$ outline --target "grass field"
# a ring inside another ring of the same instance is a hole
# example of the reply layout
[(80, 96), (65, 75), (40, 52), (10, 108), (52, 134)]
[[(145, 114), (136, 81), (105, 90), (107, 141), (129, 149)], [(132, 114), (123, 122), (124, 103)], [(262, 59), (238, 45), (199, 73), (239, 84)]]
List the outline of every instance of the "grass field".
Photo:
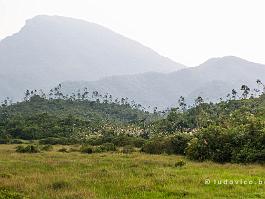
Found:
[[(209, 162), (198, 163), (187, 160), (183, 157), (171, 155), (149, 155), (136, 152), (132, 154), (109, 153), (82, 154), (78, 152), (64, 153), (56, 151), (62, 146), (57, 146), (52, 151), (33, 154), (23, 154), (15, 152), (15, 145), (0, 145), (0, 198), (7, 198), (10, 194), (9, 198), (20, 198), (21, 194), (27, 198), (70, 198), (74, 199), (83, 198), (126, 199), (151, 198), (211, 198), (265, 198), (265, 184), (259, 184), (261, 180), (265, 181), (265, 168), (261, 165), (248, 165), (226, 164), (222, 165)], [(213, 179), (220, 180), (241, 180), (253, 181), (252, 185), (237, 184), (219, 185), (213, 183)], [(181, 159), (186, 160), (186, 165), (182, 167), (176, 167), (175, 163)], [(210, 184), (205, 184), (205, 179), (211, 179)]]

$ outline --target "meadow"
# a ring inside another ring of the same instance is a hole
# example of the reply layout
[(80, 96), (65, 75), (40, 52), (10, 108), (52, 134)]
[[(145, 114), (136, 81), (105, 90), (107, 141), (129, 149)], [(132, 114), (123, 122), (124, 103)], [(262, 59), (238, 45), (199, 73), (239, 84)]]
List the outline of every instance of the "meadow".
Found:
[[(76, 150), (80, 147), (76, 145), (66, 147), (73, 151), (68, 153), (58, 152), (62, 146), (57, 145), (50, 151), (32, 154), (24, 153), (17, 153), (15, 150), (16, 145), (6, 145), (4, 144), (0, 146), (0, 199), (5, 198), (26, 198), (49, 199), (70, 198), (74, 199), (83, 198), (107, 199), (168, 198), (168, 199), (185, 198), (265, 198), (265, 194), (264, 190), (265, 184), (260, 184), (260, 180), (265, 181), (265, 170), (264, 166), (257, 164), (250, 164), (246, 165), (225, 163), (227, 164), (219, 164), (208, 161), (202, 162), (191, 161), (182, 156), (170, 155), (153, 155), (137, 152), (126, 154), (119, 152), (114, 152), (83, 154)], [(234, 180), (232, 184), (214, 184), (214, 179), (219, 180)], [(179, 167), (175, 164), (181, 160), (185, 161), (186, 165)], [(254, 184), (241, 184), (240, 180), (250, 181)], [(206, 178), (210, 180), (210, 184), (205, 183)], [(235, 180), (238, 180), (239, 184), (235, 184)]]

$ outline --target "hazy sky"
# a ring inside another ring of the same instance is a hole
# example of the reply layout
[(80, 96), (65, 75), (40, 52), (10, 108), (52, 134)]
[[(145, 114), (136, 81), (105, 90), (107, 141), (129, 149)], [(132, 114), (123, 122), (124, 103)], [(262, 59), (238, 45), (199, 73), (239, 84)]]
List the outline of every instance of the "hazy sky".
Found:
[(230, 55), (238, 56), (256, 62), (265, 63), (265, 0), (0, 0), (0, 39), (19, 31), (24, 24), (26, 19), (31, 18), (38, 14), (57, 15), (66, 16), (83, 19), (103, 25), (123, 35), (140, 42), (150, 47), (159, 53), (181, 63), (191, 66), (197, 65), (209, 58)]

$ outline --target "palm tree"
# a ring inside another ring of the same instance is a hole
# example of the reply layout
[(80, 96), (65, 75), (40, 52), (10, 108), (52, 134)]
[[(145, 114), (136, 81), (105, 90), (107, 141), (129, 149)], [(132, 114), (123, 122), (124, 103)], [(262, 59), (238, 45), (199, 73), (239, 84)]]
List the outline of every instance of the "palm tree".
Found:
[(258, 85), (263, 87), (263, 95), (265, 92), (265, 84), (263, 84), (263, 82), (259, 79), (256, 80), (256, 81)]
[(242, 92), (243, 91), (242, 95), (243, 99), (246, 99), (247, 98), (250, 91), (250, 88), (246, 85), (242, 85), (241, 88)]
[(202, 97), (200, 96), (198, 96), (196, 100), (195, 98), (195, 105), (197, 106), (203, 103), (204, 101)]
[(187, 104), (185, 102), (185, 98), (182, 96), (181, 95), (178, 101), (179, 106), (183, 112), (186, 110)]
[(232, 89), (232, 97), (235, 101), (237, 95), (237, 91), (234, 89)]
[(25, 95), (24, 100), (27, 101), (30, 95), (30, 91), (27, 89), (25, 93)]

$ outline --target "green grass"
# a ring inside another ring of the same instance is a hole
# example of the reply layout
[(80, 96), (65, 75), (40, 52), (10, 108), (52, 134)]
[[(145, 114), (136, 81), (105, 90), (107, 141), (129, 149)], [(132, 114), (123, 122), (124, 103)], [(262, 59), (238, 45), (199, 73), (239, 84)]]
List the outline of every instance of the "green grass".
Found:
[[(2, 194), (9, 194), (9, 198), (23, 198), (23, 196), (30, 198), (44, 198), (48, 199), (59, 198), (71, 198), (75, 199), (82, 198), (123, 199), (158, 198), (221, 198), (265, 198), (264, 185), (216, 185), (212, 184), (208, 185), (204, 184), (205, 179), (252, 180), (257, 183), (259, 179), (265, 181), (265, 168), (261, 165), (248, 165), (226, 164), (222, 165), (209, 162), (198, 163), (187, 160), (183, 157), (171, 155), (153, 155), (143, 154), (138, 152), (130, 154), (124, 154), (116, 152), (110, 153), (83, 154), (79, 152), (63, 153), (57, 151), (63, 146), (57, 146), (51, 151), (34, 154), (15, 153), (15, 145), (0, 145), (0, 199), (8, 197)], [(186, 165), (182, 167), (176, 167), (175, 163), (182, 159), (186, 161)], [(78, 146), (70, 146), (73, 148)]]

